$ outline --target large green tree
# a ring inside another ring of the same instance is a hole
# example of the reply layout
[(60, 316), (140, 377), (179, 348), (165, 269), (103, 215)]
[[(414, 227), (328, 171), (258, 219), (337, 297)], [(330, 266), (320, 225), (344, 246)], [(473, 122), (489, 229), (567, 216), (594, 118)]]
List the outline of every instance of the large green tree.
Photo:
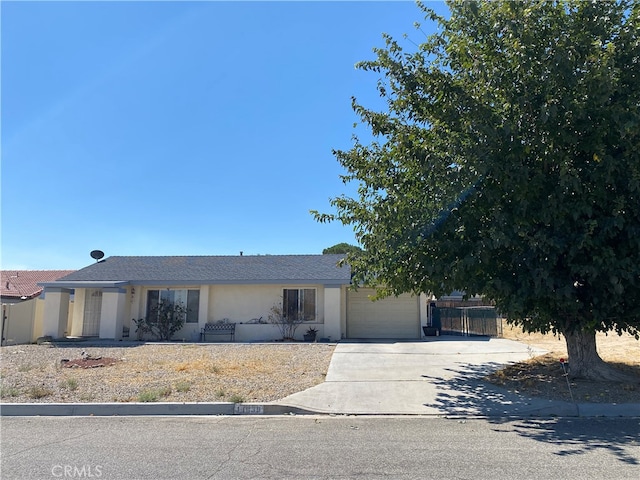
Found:
[(385, 35), (386, 47), (374, 49), (376, 60), (360, 62), (359, 69), (379, 73), (378, 91), (388, 107), (385, 111), (373, 111), (353, 100), (354, 110), (371, 133), (371, 140), (363, 143), (356, 136), (351, 150), (334, 152), (347, 172), (342, 179), (359, 184), (357, 198), (342, 196), (332, 199), (335, 214), (314, 213), (319, 221), (338, 221), (353, 226), (363, 251), (349, 259), (356, 281), (385, 287), (384, 293), (429, 292), (439, 295), (458, 289), (492, 298), (502, 313), (528, 331), (561, 333), (566, 339), (573, 376), (595, 379), (622, 378), (597, 355), (595, 333), (601, 331), (629, 332), (638, 337), (640, 316), (640, 3), (632, 1), (529, 1), (475, 2), (449, 1), (450, 17), (444, 18), (419, 4), (428, 22), (437, 22), (437, 33), (409, 43), (410, 52), (395, 39)]

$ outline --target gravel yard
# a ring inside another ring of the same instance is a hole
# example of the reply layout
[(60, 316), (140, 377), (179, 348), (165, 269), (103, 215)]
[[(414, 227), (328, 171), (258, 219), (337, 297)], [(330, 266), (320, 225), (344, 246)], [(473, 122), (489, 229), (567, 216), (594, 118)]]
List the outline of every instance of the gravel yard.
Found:
[[(335, 347), (327, 344), (276, 343), (272, 344), (158, 344), (154, 343), (112, 347), (84, 347), (81, 343), (54, 347), (48, 344), (7, 346), (1, 349), (0, 366), (2, 402), (142, 402), (154, 401), (177, 402), (266, 402), (279, 399), (323, 382)], [(72, 363), (102, 365), (86, 369), (78, 365), (68, 368)], [(112, 365), (109, 359), (116, 359)]]
[[(1, 401), (14, 403), (33, 402), (51, 403), (100, 402), (264, 402), (274, 401), (324, 382), (335, 345), (313, 343), (227, 344), (182, 344), (154, 343), (140, 344), (132, 342), (112, 347), (85, 347), (80, 343), (6, 346), (0, 349), (0, 385)], [(502, 369), (486, 378), (491, 383), (534, 396), (558, 400), (571, 400), (558, 358), (567, 358), (565, 342), (550, 335), (525, 334), (519, 329), (507, 326), (504, 331), (506, 338), (546, 349), (551, 353)], [(639, 402), (640, 383), (618, 384), (577, 380), (572, 382), (573, 395), (578, 401), (616, 403)], [(598, 350), (604, 360), (615, 363), (640, 375), (640, 343), (629, 335), (618, 336), (598, 334)]]

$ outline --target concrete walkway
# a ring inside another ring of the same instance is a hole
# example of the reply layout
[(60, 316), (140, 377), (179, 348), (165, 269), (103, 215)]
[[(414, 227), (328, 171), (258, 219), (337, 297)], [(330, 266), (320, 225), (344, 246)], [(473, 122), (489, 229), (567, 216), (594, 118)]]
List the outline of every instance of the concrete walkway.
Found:
[(482, 337), (465, 337), (443, 336), (429, 338), (423, 341), (378, 343), (372, 342), (341, 342), (336, 348), (324, 383), (280, 400), (279, 404), (323, 413), (346, 414), (401, 414), (424, 415), (497, 416), (597, 415), (612, 416), (640, 416), (640, 404), (609, 405), (595, 404), (579, 404), (530, 398), (508, 392), (480, 380), (484, 375), (507, 364), (528, 359), (546, 352), (515, 341)]

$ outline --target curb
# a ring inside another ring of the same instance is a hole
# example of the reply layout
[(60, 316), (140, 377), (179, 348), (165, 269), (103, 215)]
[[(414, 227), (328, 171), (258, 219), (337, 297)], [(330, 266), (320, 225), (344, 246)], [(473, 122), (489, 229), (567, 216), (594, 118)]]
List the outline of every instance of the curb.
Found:
[[(290, 415), (343, 415), (366, 416), (386, 416), (399, 414), (351, 413), (342, 413), (314, 410), (279, 404), (243, 403), (173, 403), (169, 402), (159, 403), (137, 403), (0, 403), (0, 417), (25, 416), (168, 416), (267, 416)], [(615, 417), (640, 418), (640, 403), (628, 404), (603, 404), (585, 403), (575, 404), (568, 403), (560, 405), (540, 407), (492, 415), (485, 415), (481, 413), (467, 414), (463, 412), (442, 412), (431, 414), (401, 414), (403, 416), (421, 416), (467, 418), (525, 418), (538, 417), (542, 418), (557, 417)]]
[(317, 413), (302, 408), (273, 404), (237, 403), (134, 403), (0, 403), (0, 417), (17, 416), (144, 416), (151, 415), (155, 416), (164, 415), (176, 416), (183, 415), (222, 415), (226, 416), (239, 415), (305, 415)]
[(580, 417), (636, 417), (640, 418), (640, 403), (624, 404), (607, 404), (585, 403), (579, 403), (577, 407)]

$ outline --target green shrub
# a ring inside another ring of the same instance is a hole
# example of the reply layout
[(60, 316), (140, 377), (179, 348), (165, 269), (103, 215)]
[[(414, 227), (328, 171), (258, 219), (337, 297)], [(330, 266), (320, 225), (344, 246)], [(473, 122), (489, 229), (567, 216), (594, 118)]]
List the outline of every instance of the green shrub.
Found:
[(158, 396), (157, 391), (153, 390), (147, 390), (140, 392), (138, 396), (138, 401), (141, 402), (154, 402), (158, 401)]
[(138, 396), (138, 402), (157, 402), (160, 398), (165, 397), (170, 395), (172, 391), (171, 387), (161, 387), (163, 388), (150, 389), (142, 391)]
[(244, 398), (240, 395), (236, 394), (234, 394), (230, 396), (229, 401), (233, 403), (240, 403), (244, 402)]
[(147, 333), (153, 335), (156, 339), (165, 341), (171, 339), (175, 333), (183, 327), (188, 309), (180, 302), (175, 303), (164, 299), (160, 299), (157, 305), (153, 306), (148, 314), (148, 318), (132, 319), (133, 323), (136, 325), (139, 337)]
[(12, 397), (19, 396), (20, 394), (20, 390), (15, 387), (11, 387), (3, 386), (1, 387), (0, 388), (0, 397)]
[(37, 399), (44, 398), (53, 394), (54, 393), (50, 390), (44, 387), (40, 386), (34, 386), (30, 387), (27, 393), (29, 397), (33, 399)]
[(185, 381), (181, 381), (177, 383), (175, 387), (176, 391), (184, 393), (189, 391), (191, 387), (191, 382)]
[(68, 378), (60, 382), (60, 388), (67, 389), (73, 391), (75, 391), (78, 387), (78, 383), (77, 379), (73, 378)]

